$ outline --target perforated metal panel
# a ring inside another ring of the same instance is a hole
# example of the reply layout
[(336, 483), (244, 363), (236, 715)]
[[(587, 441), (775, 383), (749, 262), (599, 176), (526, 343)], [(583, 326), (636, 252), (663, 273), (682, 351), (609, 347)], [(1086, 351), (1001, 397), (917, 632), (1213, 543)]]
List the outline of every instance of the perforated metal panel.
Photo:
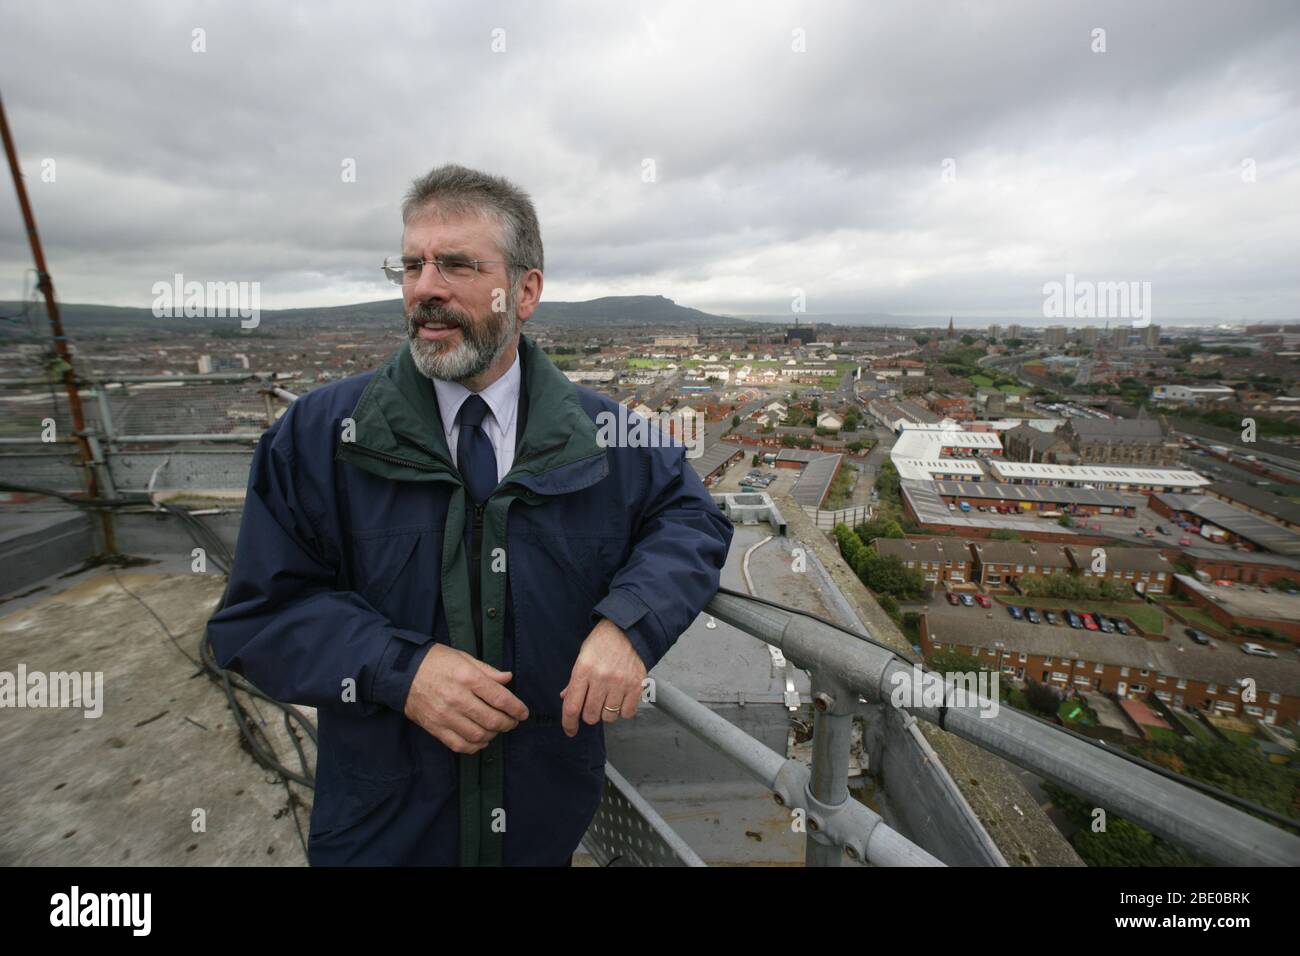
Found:
[(606, 764), (605, 789), (599, 809), (581, 843), (600, 866), (638, 866), (653, 867), (706, 866), (704, 862), (630, 784), (610, 764)]

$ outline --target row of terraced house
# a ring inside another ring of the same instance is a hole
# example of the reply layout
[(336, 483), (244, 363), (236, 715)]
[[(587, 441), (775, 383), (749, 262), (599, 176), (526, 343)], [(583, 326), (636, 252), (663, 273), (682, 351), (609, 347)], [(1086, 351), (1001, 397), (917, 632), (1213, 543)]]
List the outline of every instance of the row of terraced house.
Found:
[(1167, 592), (1172, 580), (1173, 568), (1167, 558), (1154, 549), (1111, 547), (1100, 550), (1051, 544), (988, 540), (971, 541), (948, 537), (913, 537), (901, 539), (876, 538), (873, 544), (878, 554), (897, 556), (907, 567), (919, 570), (930, 584), (942, 589), (955, 589), (973, 585), (991, 592), (1011, 592), (1015, 582), (1025, 575), (1071, 574), (1086, 577), (1102, 577), (1131, 586), (1141, 584), (1143, 593), (1156, 594)]

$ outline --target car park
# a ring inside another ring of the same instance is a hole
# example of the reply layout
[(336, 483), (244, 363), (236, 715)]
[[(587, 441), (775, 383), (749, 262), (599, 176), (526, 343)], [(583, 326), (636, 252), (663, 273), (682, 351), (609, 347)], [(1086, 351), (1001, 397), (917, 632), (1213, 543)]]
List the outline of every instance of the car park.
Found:
[(1030, 623), (1037, 624), (1041, 623), (1043, 619), (1040, 613), (1037, 609), (1030, 608), (1025, 610), (1025, 617)]
[(1047, 609), (1044, 613), (1046, 622), (1050, 625), (1059, 625), (1060, 620), (1055, 612)]
[(1209, 645), (1210, 641), (1205, 635), (1193, 628), (1187, 627), (1184, 630), (1185, 635), (1194, 642), (1201, 645)]
[(1022, 619), (1023, 615), (1021, 610), (1018, 606), (1008, 605), (1008, 612), (1013, 619), (1018, 620)]
[(954, 592), (946, 592), (946, 598), (949, 604), (955, 606), (960, 603), (958, 596)]
[(967, 593), (960, 594), (960, 600), (962, 604), (967, 607), (975, 606), (973, 596)]
[(1277, 653), (1258, 644), (1252, 643), (1243, 643), (1241, 646), (1243, 652), (1250, 655), (1255, 656), (1271, 658), (1277, 658)]
[(1099, 630), (1099, 627), (1095, 619), (1088, 613), (1082, 613), (1080, 616), (1081, 623), (1085, 629), (1095, 631)]
[(981, 608), (991, 608), (992, 601), (985, 595), (981, 594), (976, 594), (974, 598)]

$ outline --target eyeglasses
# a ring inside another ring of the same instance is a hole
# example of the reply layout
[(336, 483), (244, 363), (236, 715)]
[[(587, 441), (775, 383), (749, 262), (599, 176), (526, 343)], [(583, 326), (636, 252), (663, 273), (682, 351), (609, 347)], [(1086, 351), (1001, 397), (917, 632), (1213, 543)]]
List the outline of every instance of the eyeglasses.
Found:
[[(472, 279), (483, 270), (479, 266), (489, 263), (505, 263), (509, 260), (492, 260), (472, 259), (456, 256), (441, 257), (425, 259), (417, 256), (391, 256), (384, 259), (382, 270), (392, 282), (398, 285), (413, 284), (419, 280), (425, 264), (434, 264), (443, 279), (450, 284), (462, 283)], [(518, 266), (523, 266), (519, 263), (512, 263)]]

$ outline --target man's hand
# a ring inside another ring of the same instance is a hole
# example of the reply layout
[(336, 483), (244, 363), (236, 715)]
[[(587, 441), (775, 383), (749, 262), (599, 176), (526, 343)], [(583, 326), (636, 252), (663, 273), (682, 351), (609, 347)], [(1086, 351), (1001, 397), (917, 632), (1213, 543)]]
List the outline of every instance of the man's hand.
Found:
[(505, 687), (512, 677), (511, 672), (499, 671), (463, 652), (442, 644), (435, 644), (424, 657), (413, 681), (405, 705), (405, 715), (455, 752), (468, 754), (480, 751), (499, 733), (511, 730), (529, 716), (526, 706)]
[(646, 673), (643, 661), (623, 631), (609, 620), (603, 618), (584, 641), (572, 672), (568, 686), (560, 693), (564, 701), (562, 723), (566, 734), (571, 737), (577, 734), (579, 716), (590, 726), (601, 720), (609, 722), (622, 718), (629, 719), (635, 715)]

